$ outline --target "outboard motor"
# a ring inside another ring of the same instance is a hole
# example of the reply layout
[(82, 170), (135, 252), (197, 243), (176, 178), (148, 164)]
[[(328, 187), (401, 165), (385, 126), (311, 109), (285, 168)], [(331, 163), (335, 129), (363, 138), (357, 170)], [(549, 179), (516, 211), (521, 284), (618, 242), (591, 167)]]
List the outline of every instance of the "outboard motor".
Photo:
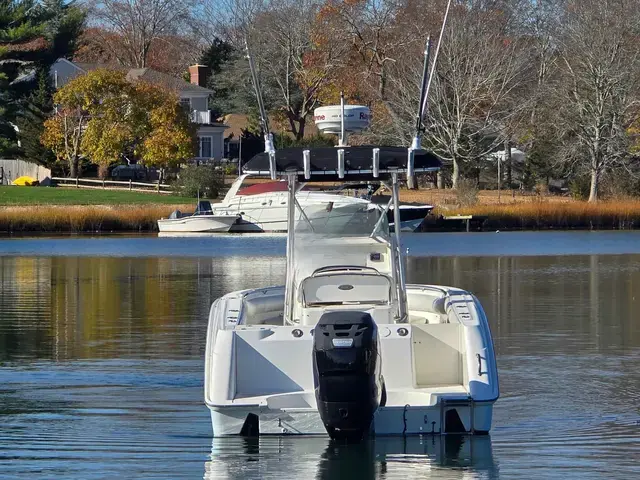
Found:
[(377, 327), (369, 313), (354, 311), (336, 311), (323, 314), (314, 329), (313, 363), (315, 394), (320, 416), (331, 439), (344, 438), (352, 440), (359, 440), (369, 431), (374, 414), (380, 405), (383, 387), (383, 380), (381, 374), (381, 360)]

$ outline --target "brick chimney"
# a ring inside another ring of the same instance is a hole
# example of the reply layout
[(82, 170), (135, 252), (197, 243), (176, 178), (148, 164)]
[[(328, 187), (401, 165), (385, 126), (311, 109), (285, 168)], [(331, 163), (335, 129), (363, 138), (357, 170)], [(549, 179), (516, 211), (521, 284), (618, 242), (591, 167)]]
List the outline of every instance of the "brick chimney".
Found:
[(190, 83), (206, 88), (206, 86), (211, 69), (204, 65), (197, 64), (189, 67), (190, 79)]

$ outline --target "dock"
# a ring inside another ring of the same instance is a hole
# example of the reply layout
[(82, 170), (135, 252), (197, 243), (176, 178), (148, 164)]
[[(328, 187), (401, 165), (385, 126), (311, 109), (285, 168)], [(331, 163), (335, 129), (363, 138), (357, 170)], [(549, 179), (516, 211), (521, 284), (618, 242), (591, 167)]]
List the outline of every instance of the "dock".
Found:
[(488, 217), (486, 216), (471, 215), (433, 216), (430, 215), (426, 217), (420, 228), (421, 231), (464, 231), (469, 232), (473, 230), (476, 231), (482, 231), (484, 224)]

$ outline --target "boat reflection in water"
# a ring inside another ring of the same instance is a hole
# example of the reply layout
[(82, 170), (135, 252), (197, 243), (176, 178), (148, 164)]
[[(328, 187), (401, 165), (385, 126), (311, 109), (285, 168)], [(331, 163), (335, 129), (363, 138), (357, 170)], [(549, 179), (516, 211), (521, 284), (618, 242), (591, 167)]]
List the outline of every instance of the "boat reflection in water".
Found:
[(317, 480), (395, 478), (402, 479), (423, 477), (455, 479), (498, 478), (499, 470), (493, 458), (491, 439), (489, 435), (452, 435), (409, 437), (372, 437), (359, 444), (349, 444), (330, 440), (325, 437), (307, 437), (267, 436), (251, 438), (226, 437), (213, 439), (211, 457), (205, 464), (204, 480), (225, 479), (313, 478)]

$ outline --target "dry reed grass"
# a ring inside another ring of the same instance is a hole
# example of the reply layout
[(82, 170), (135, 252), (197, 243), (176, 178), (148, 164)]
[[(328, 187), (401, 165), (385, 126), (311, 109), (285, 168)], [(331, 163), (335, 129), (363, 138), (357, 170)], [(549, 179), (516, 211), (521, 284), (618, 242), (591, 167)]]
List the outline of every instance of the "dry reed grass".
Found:
[(556, 202), (543, 200), (506, 204), (477, 205), (472, 207), (448, 208), (449, 209), (437, 208), (434, 213), (442, 215), (471, 215), (488, 217), (483, 227), (491, 229), (495, 228), (512, 229), (625, 229), (640, 228), (640, 200), (634, 199), (624, 199), (593, 203), (578, 201)]
[[(497, 204), (528, 203), (534, 201), (546, 201), (552, 203), (571, 203), (575, 201), (569, 197), (556, 195), (539, 195), (508, 190), (502, 192), (499, 199), (497, 190), (481, 190), (477, 192), (477, 202), (479, 205), (486, 204)], [(457, 192), (451, 189), (432, 189), (412, 190), (400, 189), (400, 201), (425, 203), (437, 206), (448, 206), (455, 207), (459, 205), (459, 200)]]
[(44, 206), (10, 207), (0, 208), (0, 232), (100, 232), (123, 231), (157, 231), (157, 219), (167, 217), (173, 210), (192, 211), (194, 206), (184, 205), (138, 205), (134, 206)]
[[(528, 197), (527, 201), (505, 204), (490, 203), (466, 207), (454, 207), (442, 204), (434, 210), (435, 215), (473, 215), (487, 218), (483, 227), (490, 229), (625, 229), (640, 228), (640, 199), (623, 199), (596, 203), (536, 197)], [(76, 232), (157, 231), (157, 219), (168, 217), (173, 210), (192, 211), (194, 205), (159, 205), (150, 204), (131, 206), (32, 206), (0, 207), (0, 232)]]

